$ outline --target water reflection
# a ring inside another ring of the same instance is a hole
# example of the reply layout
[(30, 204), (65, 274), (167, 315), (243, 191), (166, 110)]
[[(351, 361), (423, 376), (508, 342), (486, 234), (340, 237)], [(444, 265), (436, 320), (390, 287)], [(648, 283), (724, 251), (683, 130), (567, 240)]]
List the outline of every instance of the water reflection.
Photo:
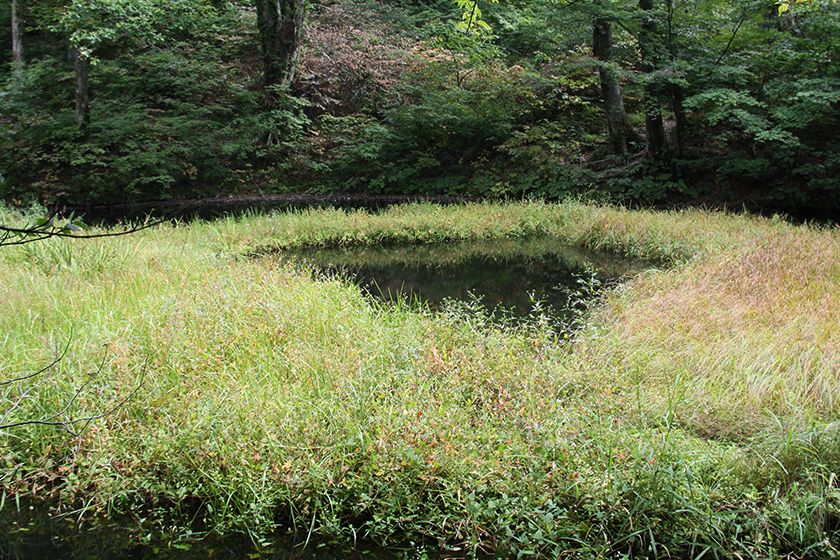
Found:
[(134, 519), (113, 520), (78, 526), (73, 515), (61, 516), (52, 514), (42, 507), (17, 509), (7, 503), (4, 511), (0, 513), (0, 559), (5, 560), (272, 560), (330, 560), (338, 558), (378, 560), (389, 560), (411, 556), (396, 550), (388, 551), (370, 547), (342, 548), (320, 546), (314, 541), (307, 543), (306, 536), (276, 538), (259, 546), (245, 536), (220, 537), (206, 536), (172, 542), (156, 537)]
[(357, 283), (372, 296), (391, 302), (399, 298), (419, 300), (438, 310), (449, 300), (468, 301), (479, 299), (489, 311), (506, 310), (515, 317), (524, 318), (532, 312), (536, 301), (546, 304), (555, 316), (569, 316), (570, 294), (583, 291), (583, 296), (591, 295), (591, 283), (609, 284), (640, 271), (644, 267), (641, 263), (606, 254), (590, 252), (568, 246), (553, 237), (522, 240), (510, 239), (389, 247), (370, 247), (303, 251), (289, 257), (325, 273), (343, 275)]

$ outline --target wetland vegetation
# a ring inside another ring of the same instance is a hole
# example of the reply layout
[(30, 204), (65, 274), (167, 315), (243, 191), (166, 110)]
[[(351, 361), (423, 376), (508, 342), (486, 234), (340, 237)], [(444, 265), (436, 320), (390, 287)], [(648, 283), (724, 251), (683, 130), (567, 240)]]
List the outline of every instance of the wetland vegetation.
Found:
[[(116, 239), (55, 239), (5, 249), (0, 255), (2, 371), (29, 373), (65, 354), (45, 376), (2, 386), (4, 408), (24, 397), (10, 418), (106, 416), (74, 427), (75, 435), (49, 426), (29, 425), (2, 432), (3, 512), (14, 512), (17, 499), (35, 499), (73, 520), (129, 519), (136, 543), (163, 534), (174, 545), (205, 536), (243, 534), (259, 545), (291, 534), (314, 543), (367, 543), (440, 555), (531, 555), (539, 557), (801, 555), (829, 557), (835, 553), (840, 520), (840, 449), (838, 353), (840, 302), (840, 239), (836, 228), (792, 225), (782, 220), (700, 211), (651, 212), (570, 202), (397, 206), (378, 213), (324, 209), (159, 226)], [(487, 246), (549, 237), (574, 247), (660, 263), (607, 290), (575, 335), (566, 338), (540, 322), (508, 329), (465, 307), (429, 308), (376, 302), (347, 280), (315, 275), (277, 254), (277, 250), (414, 243), (422, 253), (476, 239)]]

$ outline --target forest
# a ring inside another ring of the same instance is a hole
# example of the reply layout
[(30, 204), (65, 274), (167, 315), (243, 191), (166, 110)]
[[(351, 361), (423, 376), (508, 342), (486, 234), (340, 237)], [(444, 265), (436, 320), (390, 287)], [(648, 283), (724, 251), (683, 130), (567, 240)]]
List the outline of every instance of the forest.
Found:
[(420, 195), (507, 199), (526, 197), (559, 200), (572, 196), (631, 205), (730, 207), (784, 213), (805, 218), (832, 218), (840, 209), (840, 5), (830, 0), (771, 2), (764, 0), (517, 0), (513, 1), (429, 0), (239, 2), (218, 0), (13, 0), (0, 6), (0, 19), (13, 22), (0, 30), (0, 65), (0, 197), (13, 203), (69, 206), (274, 193), (337, 193)]
[(840, 553), (840, 0), (3, 0), (0, 4), (0, 506), (0, 560), (431, 560), (838, 559)]

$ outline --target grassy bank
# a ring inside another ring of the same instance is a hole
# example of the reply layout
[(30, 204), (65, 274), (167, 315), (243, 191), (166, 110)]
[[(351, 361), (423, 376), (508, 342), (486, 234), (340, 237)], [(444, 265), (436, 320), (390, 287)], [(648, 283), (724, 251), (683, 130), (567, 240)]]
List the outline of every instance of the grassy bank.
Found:
[[(241, 531), (264, 537), (279, 529), (347, 543), (363, 539), (386, 545), (426, 539), (469, 550), (551, 557), (616, 555), (717, 556), (835, 556), (840, 532), (840, 313), (840, 235), (838, 231), (790, 225), (781, 221), (702, 212), (652, 213), (567, 203), (456, 206), (408, 205), (377, 214), (323, 210), (153, 228), (125, 238), (37, 243), (0, 251), (0, 372), (28, 373), (50, 363), (69, 340), (66, 356), (13, 415), (27, 419), (60, 412), (76, 387), (87, 384), (65, 413), (75, 419), (109, 410), (143, 383), (134, 398), (74, 436), (46, 426), (24, 426), (0, 434), (0, 467), (13, 475), (6, 494), (46, 496), (91, 515), (129, 513), (177, 533)], [(609, 250), (670, 265), (648, 271), (609, 295), (574, 342), (562, 341), (540, 328), (507, 331), (455, 314), (432, 315), (403, 307), (379, 307), (339, 280), (317, 281), (283, 262), (282, 249), (409, 242), (418, 243), (554, 235), (575, 246)], [(34, 381), (3, 386), (0, 414)]]

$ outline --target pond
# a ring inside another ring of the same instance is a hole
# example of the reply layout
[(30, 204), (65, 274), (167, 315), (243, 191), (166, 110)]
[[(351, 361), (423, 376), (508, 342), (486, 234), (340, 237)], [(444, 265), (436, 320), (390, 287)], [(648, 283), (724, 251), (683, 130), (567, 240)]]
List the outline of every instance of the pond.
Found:
[(294, 261), (327, 275), (338, 275), (356, 283), (371, 297), (389, 302), (408, 301), (426, 305), (439, 311), (451, 302), (467, 302), (481, 308), (498, 320), (521, 322), (541, 312), (555, 318), (560, 325), (571, 318), (584, 300), (597, 296), (602, 287), (612, 285), (642, 270), (644, 264), (609, 254), (591, 252), (571, 247), (554, 238), (467, 241), (426, 245), (310, 250), (287, 255)]
[(281, 537), (258, 546), (244, 535), (223, 538), (212, 536), (196, 537), (192, 542), (188, 539), (173, 543), (144, 528), (133, 519), (100, 521), (93, 525), (78, 526), (74, 515), (54, 515), (41, 506), (18, 508), (7, 501), (4, 511), (0, 512), (0, 559), (5, 560), (246, 560), (331, 560), (335, 558), (377, 560), (394, 560), (400, 556), (398, 551), (386, 551), (361, 545), (354, 549), (318, 545), (314, 540), (307, 543), (306, 534), (297, 537)]

